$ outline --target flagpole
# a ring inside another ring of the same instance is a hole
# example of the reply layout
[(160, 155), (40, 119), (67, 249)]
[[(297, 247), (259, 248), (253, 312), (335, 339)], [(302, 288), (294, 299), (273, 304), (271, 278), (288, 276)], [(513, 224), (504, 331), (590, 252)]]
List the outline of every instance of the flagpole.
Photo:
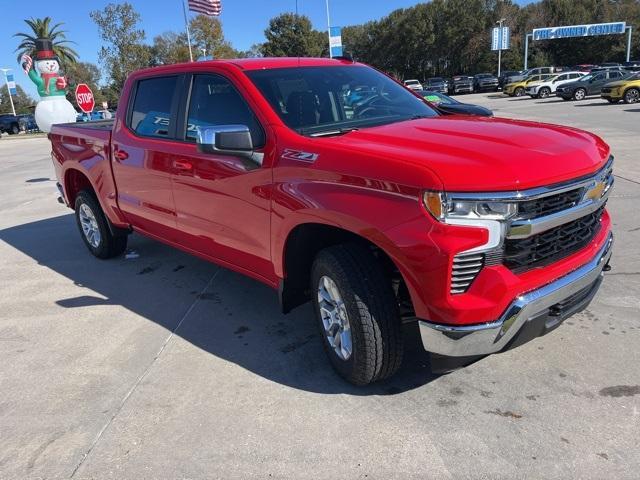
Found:
[(326, 4), (327, 22), (328, 28), (327, 33), (328, 31), (329, 47), (329, 55), (331, 59), (332, 57), (331, 44), (331, 28), (330, 17), (329, 4), (329, 0), (326, 0)]
[(189, 27), (187, 15), (187, 10), (185, 4), (185, 0), (182, 0), (182, 4), (185, 23), (185, 25), (187, 36), (190, 61), (193, 62), (193, 56), (191, 43)]

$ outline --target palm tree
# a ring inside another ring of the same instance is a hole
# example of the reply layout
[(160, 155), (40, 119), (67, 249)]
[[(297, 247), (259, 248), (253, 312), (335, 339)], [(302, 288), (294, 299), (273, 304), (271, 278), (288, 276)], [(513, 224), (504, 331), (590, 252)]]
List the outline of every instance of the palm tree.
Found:
[(33, 18), (24, 20), (31, 29), (33, 34), (25, 33), (17, 33), (13, 36), (22, 38), (21, 42), (14, 52), (18, 52), (17, 60), (20, 64), (22, 55), (26, 54), (33, 57), (36, 51), (35, 44), (35, 40), (39, 38), (46, 38), (52, 41), (54, 53), (58, 56), (61, 62), (75, 63), (78, 58), (77, 52), (67, 44), (74, 43), (66, 39), (66, 31), (58, 29), (64, 24), (59, 22), (50, 28), (51, 18), (49, 17), (35, 19)]

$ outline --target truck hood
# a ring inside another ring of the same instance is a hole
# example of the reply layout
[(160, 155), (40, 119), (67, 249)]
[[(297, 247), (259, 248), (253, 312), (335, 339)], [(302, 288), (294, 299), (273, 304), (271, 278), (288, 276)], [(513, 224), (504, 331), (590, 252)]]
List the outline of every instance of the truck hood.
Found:
[[(426, 168), (438, 177), (447, 191), (492, 191), (519, 190), (554, 184), (584, 176), (597, 171), (606, 161), (609, 155), (609, 147), (598, 137), (590, 133), (568, 127), (498, 118), (454, 116), (405, 121), (354, 131), (342, 136), (326, 138), (329, 143), (335, 143), (336, 147), (376, 158), (392, 158), (396, 161)], [(430, 188), (424, 184), (419, 188)]]

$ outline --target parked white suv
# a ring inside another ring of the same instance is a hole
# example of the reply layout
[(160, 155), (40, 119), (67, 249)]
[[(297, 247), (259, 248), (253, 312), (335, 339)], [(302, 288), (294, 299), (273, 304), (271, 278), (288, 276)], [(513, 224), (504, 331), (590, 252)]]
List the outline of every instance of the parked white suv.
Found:
[(421, 90), (423, 89), (422, 85), (419, 80), (415, 79), (409, 79), (411, 80), (406, 80), (404, 81), (404, 85), (408, 88), (412, 90)]
[(530, 83), (525, 90), (526, 94), (534, 98), (545, 98), (555, 92), (557, 87), (560, 85), (574, 81), (586, 74), (586, 72), (574, 71), (570, 72), (564, 72), (541, 81)]

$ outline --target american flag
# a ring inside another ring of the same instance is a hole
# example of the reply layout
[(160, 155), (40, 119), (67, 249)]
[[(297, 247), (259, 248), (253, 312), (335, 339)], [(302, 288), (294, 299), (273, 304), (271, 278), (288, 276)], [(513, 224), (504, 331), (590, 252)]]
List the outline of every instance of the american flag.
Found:
[(189, 10), (210, 16), (219, 16), (222, 9), (221, 0), (188, 0)]

